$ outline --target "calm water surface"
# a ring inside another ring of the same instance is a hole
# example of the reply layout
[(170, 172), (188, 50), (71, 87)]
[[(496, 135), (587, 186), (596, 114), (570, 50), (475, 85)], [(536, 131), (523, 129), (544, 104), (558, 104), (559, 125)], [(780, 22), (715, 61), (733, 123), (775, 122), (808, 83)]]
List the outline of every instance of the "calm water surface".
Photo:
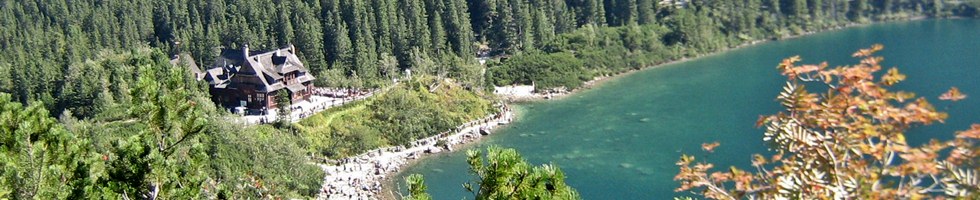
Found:
[[(947, 109), (951, 118), (944, 124), (915, 129), (908, 135), (912, 142), (921, 142), (933, 138), (950, 138), (954, 131), (967, 129), (971, 123), (980, 123), (980, 20), (928, 20), (923, 21), (880, 24), (822, 33), (795, 39), (771, 42), (685, 62), (646, 70), (613, 80), (598, 87), (560, 100), (519, 105), (520, 119), (471, 148), (483, 148), (491, 144), (516, 149), (534, 164), (554, 163), (566, 172), (568, 184), (577, 189), (585, 199), (666, 199), (690, 194), (672, 192), (677, 185), (672, 179), (677, 171), (675, 161), (683, 154), (697, 155), (699, 160), (707, 159), (721, 168), (732, 165), (748, 169), (751, 154), (766, 152), (761, 130), (753, 126), (758, 116), (777, 112), (780, 108), (774, 99), (784, 83), (774, 66), (782, 59), (794, 55), (801, 55), (807, 64), (827, 60), (832, 66), (856, 63), (850, 56), (855, 50), (877, 43), (885, 45), (885, 50), (878, 55), (885, 56), (884, 66), (897, 66), (909, 78), (897, 87), (929, 98), (941, 109)], [(460, 184), (473, 179), (468, 173), (464, 150), (428, 158), (406, 170), (398, 179), (412, 173), (424, 174), (430, 193), (437, 199), (472, 199), (472, 195), (464, 190)], [(941, 102), (935, 99), (951, 86), (956, 86), (971, 97), (956, 103)], [(700, 149), (700, 144), (713, 141), (721, 142), (715, 153), (706, 156)]]

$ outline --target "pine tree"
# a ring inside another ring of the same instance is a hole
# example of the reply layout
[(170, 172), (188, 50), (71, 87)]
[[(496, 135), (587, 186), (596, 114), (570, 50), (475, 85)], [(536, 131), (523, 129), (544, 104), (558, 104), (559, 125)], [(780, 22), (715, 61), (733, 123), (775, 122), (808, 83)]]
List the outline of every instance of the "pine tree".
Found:
[(539, 48), (548, 42), (552, 40), (555, 34), (554, 22), (548, 18), (548, 16), (543, 9), (536, 9), (532, 15), (533, 21), (532, 28), (533, 26), (533, 32), (534, 44), (536, 44), (535, 48)]
[(813, 18), (818, 20), (823, 19), (824, 15), (824, 9), (823, 4), (824, 6), (823, 0), (809, 0), (806, 4), (810, 6), (809, 11), (810, 9), (810, 14)]
[(452, 50), (458, 57), (469, 57), (474, 55), (473, 48), (474, 40), (473, 35), (474, 31), (471, 25), (469, 16), (466, 12), (466, 4), (459, 0), (447, 0), (446, 11), (447, 14), (444, 16), (446, 23), (445, 31), (447, 31)]
[(408, 26), (409, 34), (405, 35), (410, 45), (407, 49), (418, 48), (423, 52), (430, 52), (429, 45), (431, 45), (431, 33), (427, 21), (428, 17), (425, 11), (424, 3), (420, 2), (420, 0), (404, 0), (403, 3), (401, 13), (405, 13), (406, 21)]
[(426, 187), (424, 183), (424, 179), (422, 175), (418, 174), (413, 174), (405, 178), (408, 186), (409, 194), (407, 197), (403, 197), (403, 199), (410, 200), (430, 200), (433, 198), (426, 191)]
[(637, 10), (637, 20), (638, 24), (652, 24), (656, 22), (656, 9), (657, 11), (656, 5), (659, 1), (651, 0), (636, 0)]
[[(513, 149), (503, 149), (495, 147), (489, 147), (484, 158), (479, 151), (467, 150), (467, 161), (470, 167), (470, 172), (478, 177), (477, 182), (463, 184), (466, 189), (476, 194), (475, 199), (481, 200), (494, 199), (532, 199), (536, 198), (551, 199), (580, 199), (578, 193), (564, 182), (565, 177), (563, 172), (558, 167), (551, 165), (533, 166), (525, 160)], [(523, 181), (508, 181), (510, 180), (525, 180)], [(483, 163), (493, 163), (488, 165)]]
[(866, 17), (865, 15), (868, 11), (869, 7), (868, 2), (868, 0), (855, 0), (853, 1), (852, 12), (852, 20), (857, 21), (862, 19)]
[(551, 11), (551, 16), (553, 16), (554, 26), (554, 32), (558, 34), (563, 33), (567, 33), (571, 32), (576, 29), (579, 28), (576, 22), (574, 8), (570, 7), (565, 1), (552, 1), (551, 9), (546, 9), (546, 11)]
[(809, 14), (810, 14), (807, 3), (807, 0), (793, 0), (791, 5), (790, 5), (792, 15), (796, 18), (801, 22), (806, 19), (809, 19)]
[(355, 61), (354, 54), (354, 49), (347, 23), (342, 18), (340, 12), (340, 6), (337, 0), (334, 0), (324, 8), (328, 16), (324, 28), (324, 36), (327, 42), (326, 47), (327, 60), (330, 61), (330, 68), (341, 70), (343, 73), (348, 74), (352, 72)]
[(329, 63), (325, 57), (323, 37), (321, 24), (311, 9), (304, 4), (300, 3), (297, 7), (293, 17), (298, 26), (296, 33), (295, 46), (299, 51), (298, 55), (303, 59), (305, 64), (313, 72), (318, 73), (321, 71), (326, 69)]
[(377, 56), (376, 42), (372, 32), (373, 28), (370, 17), (372, 16), (364, 6), (363, 2), (359, 1), (351, 1), (355, 4), (351, 5), (355, 15), (353, 21), (357, 24), (354, 30), (352, 42), (354, 47), (354, 67), (353, 69), (359, 77), (371, 80), (379, 76), (376, 66), (378, 55)]
[(82, 151), (85, 141), (77, 140), (75, 136), (67, 131), (52, 118), (42, 104), (36, 102), (24, 107), (19, 103), (13, 102), (12, 95), (0, 93), (0, 145), (0, 176), (0, 198), (27, 199), (68, 199), (75, 191), (76, 187), (85, 187), (81, 185), (75, 185), (76, 181), (87, 178), (85, 170), (79, 167), (84, 162), (91, 158)]
[(445, 12), (445, 6), (441, 0), (439, 1), (426, 1), (426, 13), (430, 13), (427, 17), (428, 25), (431, 39), (429, 50), (435, 54), (440, 54), (444, 53), (447, 49), (445, 44), (448, 44), (447, 34), (444, 25), (443, 13)]
[(112, 161), (109, 167), (110, 178), (131, 176), (140, 177), (135, 181), (129, 181), (117, 188), (117, 192), (151, 199), (162, 198), (193, 198), (200, 195), (200, 184), (203, 180), (202, 163), (205, 156), (198, 145), (200, 138), (198, 137), (206, 132), (206, 120), (198, 104), (192, 100), (188, 100), (190, 95), (189, 90), (183, 84), (186, 77), (182, 70), (168, 64), (158, 52), (152, 57), (135, 59), (152, 59), (151, 64), (139, 66), (140, 75), (137, 85), (132, 89), (133, 102), (129, 112), (131, 116), (146, 124), (146, 128), (119, 145), (116, 154), (120, 157)]
[(276, 104), (277, 110), (277, 123), (281, 126), (286, 126), (292, 122), (292, 107), (291, 105), (292, 101), (290, 93), (285, 90), (280, 90), (276, 94), (274, 99)]
[(291, 20), (290, 15), (291, 15), (290, 11), (297, 6), (288, 4), (291, 1), (282, 1), (277, 4), (277, 9), (276, 16), (274, 24), (276, 24), (276, 35), (276, 47), (280, 47), (292, 43), (295, 36), (293, 25), (293, 20)]
[(943, 14), (944, 4), (942, 0), (932, 0), (932, 15), (935, 16), (944, 16)]
[(521, 42), (518, 24), (515, 21), (514, 10), (511, 6), (511, 3), (505, 0), (497, 3), (496, 12), (497, 10), (495, 17), (491, 19), (491, 35), (489, 37), (488, 42), (495, 45), (494, 49), (500, 50), (504, 52), (509, 52), (517, 50)]
[(374, 37), (377, 44), (377, 52), (379, 55), (384, 54), (392, 55), (395, 48), (394, 45), (394, 36), (392, 32), (397, 30), (394, 25), (392, 25), (398, 16), (395, 12), (396, 7), (395, 6), (394, 1), (388, 0), (372, 0), (370, 8), (373, 8), (374, 20)]

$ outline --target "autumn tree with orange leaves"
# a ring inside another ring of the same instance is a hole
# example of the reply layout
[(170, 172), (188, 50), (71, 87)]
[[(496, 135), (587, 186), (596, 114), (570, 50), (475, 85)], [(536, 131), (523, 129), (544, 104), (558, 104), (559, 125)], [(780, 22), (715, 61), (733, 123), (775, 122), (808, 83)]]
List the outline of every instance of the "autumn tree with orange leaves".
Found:
[[(936, 110), (926, 99), (909, 92), (888, 90), (893, 86), (907, 78), (895, 68), (888, 69), (880, 78), (873, 74), (882, 70), (882, 58), (872, 55), (883, 48), (880, 44), (853, 54), (862, 61), (856, 65), (828, 68), (826, 63), (815, 65), (798, 65), (799, 57), (787, 58), (777, 67), (787, 79), (786, 86), (777, 98), (785, 110), (774, 115), (760, 117), (757, 126), (766, 128), (763, 140), (770, 144), (775, 156), (768, 157), (756, 154), (753, 159), (754, 172), (733, 168), (721, 171), (712, 171), (713, 164), (696, 161), (693, 156), (684, 155), (677, 163), (681, 170), (674, 179), (682, 184), (675, 191), (689, 191), (713, 199), (861, 199), (980, 198), (980, 179), (977, 157), (979, 150), (974, 144), (980, 139), (980, 123), (965, 131), (957, 132), (955, 139), (948, 141), (933, 140), (921, 146), (909, 146), (904, 135), (910, 128), (944, 121), (948, 114)], [(940, 97), (941, 100), (957, 101), (967, 97), (954, 87)], [(824, 85), (828, 87), (824, 93), (810, 93), (807, 86)], [(711, 152), (718, 143), (708, 143), (702, 146), (707, 151)]]

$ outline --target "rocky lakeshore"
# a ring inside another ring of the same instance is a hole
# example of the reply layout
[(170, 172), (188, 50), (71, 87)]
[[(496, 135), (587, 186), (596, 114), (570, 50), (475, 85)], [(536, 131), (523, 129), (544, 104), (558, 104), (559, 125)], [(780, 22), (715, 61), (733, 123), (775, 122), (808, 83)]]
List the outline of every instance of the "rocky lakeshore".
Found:
[(411, 160), (417, 159), (426, 154), (433, 154), (445, 151), (452, 151), (454, 146), (475, 141), (489, 133), (498, 126), (510, 123), (513, 119), (514, 113), (505, 105), (500, 107), (499, 113), (463, 124), (453, 129), (428, 138), (421, 139), (414, 142), (409, 147), (399, 146), (376, 149), (357, 156), (336, 160), (328, 161), (332, 164), (320, 164), (321, 168), (326, 172), (321, 189), (317, 199), (378, 199), (385, 198), (385, 194), (381, 194), (383, 190), (382, 186), (386, 178), (396, 174)]

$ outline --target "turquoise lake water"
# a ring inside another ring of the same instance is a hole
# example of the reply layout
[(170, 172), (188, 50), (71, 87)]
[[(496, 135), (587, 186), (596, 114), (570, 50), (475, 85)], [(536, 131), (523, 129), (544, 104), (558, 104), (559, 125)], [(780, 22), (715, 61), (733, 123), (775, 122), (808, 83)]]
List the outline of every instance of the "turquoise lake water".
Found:
[[(568, 184), (573, 187), (586, 199), (669, 199), (676, 196), (692, 196), (688, 193), (674, 193), (677, 184), (672, 180), (678, 169), (674, 164), (684, 152), (714, 163), (718, 169), (732, 165), (748, 169), (752, 153), (766, 153), (761, 130), (754, 127), (756, 118), (781, 110), (775, 98), (784, 83), (774, 66), (784, 58), (799, 54), (806, 63), (829, 62), (832, 66), (856, 63), (851, 53), (876, 43), (884, 44), (886, 49), (878, 54), (885, 57), (884, 66), (897, 66), (909, 79), (896, 87), (928, 98), (940, 109), (946, 109), (950, 116), (946, 123), (914, 129), (907, 137), (913, 142), (922, 142), (932, 138), (951, 138), (954, 131), (967, 129), (971, 123), (980, 123), (980, 20), (927, 20), (923, 21), (888, 23), (831, 31), (783, 41), (774, 41), (680, 63), (645, 70), (612, 80), (599, 86), (559, 100), (517, 105), (520, 115), (519, 120), (469, 148), (483, 148), (492, 145), (516, 149), (533, 164), (555, 163), (566, 173)], [(398, 179), (412, 173), (423, 173), (430, 193), (437, 199), (472, 199), (473, 195), (464, 190), (460, 184), (471, 180), (465, 161), (465, 150), (430, 157), (407, 169)], [(940, 101), (936, 98), (953, 85), (969, 96), (966, 100), (954, 103)], [(700, 149), (700, 144), (713, 141), (722, 142), (713, 154), (705, 155)]]

